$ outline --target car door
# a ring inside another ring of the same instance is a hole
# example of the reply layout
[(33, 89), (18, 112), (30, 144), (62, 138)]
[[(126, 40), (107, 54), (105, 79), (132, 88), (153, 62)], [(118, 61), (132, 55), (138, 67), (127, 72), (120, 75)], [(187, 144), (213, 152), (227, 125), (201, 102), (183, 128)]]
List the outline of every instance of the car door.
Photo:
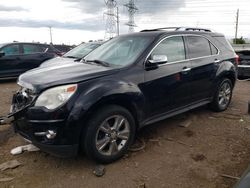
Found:
[(46, 60), (51, 58), (46, 52), (46, 48), (44, 48), (41, 46), (37, 44), (23, 44), (21, 45), (22, 51), (21, 62), (20, 67), (22, 70), (22, 72), (24, 72), (31, 69), (38, 67), (40, 64)]
[(206, 37), (195, 35), (196, 36), (188, 35), (190, 36), (185, 36), (185, 40), (187, 45), (187, 55), (190, 60), (191, 64), (191, 71), (192, 79), (190, 82), (190, 93), (192, 97), (191, 99), (193, 103), (208, 99), (211, 95), (215, 77), (218, 66), (219, 61), (218, 54), (218, 50)]
[[(175, 110), (185, 106), (189, 103), (189, 89), (190, 73), (189, 73), (191, 65), (189, 61), (186, 61), (186, 57), (184, 41), (182, 36), (172, 36), (164, 39), (153, 49), (148, 58), (146, 64), (145, 79), (145, 83), (143, 88), (144, 92), (147, 102), (150, 106), (149, 112), (149, 116), (153, 116)], [(155, 55), (159, 57), (163, 56), (167, 56), (167, 62), (161, 64), (155, 65), (151, 65), (150, 61)]]
[(5, 54), (1, 57), (0, 58), (0, 77), (14, 77), (18, 76), (20, 70), (19, 70), (18, 66), (20, 63), (20, 45), (18, 44), (12, 44), (4, 46), (0, 50), (1, 52)]

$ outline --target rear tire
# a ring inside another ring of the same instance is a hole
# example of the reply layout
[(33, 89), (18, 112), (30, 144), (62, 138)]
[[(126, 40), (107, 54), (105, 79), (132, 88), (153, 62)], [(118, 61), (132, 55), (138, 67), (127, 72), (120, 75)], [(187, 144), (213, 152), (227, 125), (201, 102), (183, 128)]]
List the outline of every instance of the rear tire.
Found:
[(231, 101), (232, 96), (232, 92), (233, 88), (232, 81), (230, 79), (224, 78), (219, 84), (215, 93), (214, 98), (213, 96), (213, 100), (210, 104), (210, 108), (214, 111), (217, 112), (225, 111), (228, 107)]
[(88, 121), (86, 130), (84, 128), (84, 135), (82, 139), (82, 148), (85, 152), (88, 157), (100, 163), (110, 163), (122, 157), (127, 151), (129, 147), (132, 143), (134, 139), (135, 133), (135, 122), (133, 117), (130, 112), (126, 109), (120, 106), (114, 105), (108, 105), (110, 106), (105, 106), (96, 111), (92, 117)]

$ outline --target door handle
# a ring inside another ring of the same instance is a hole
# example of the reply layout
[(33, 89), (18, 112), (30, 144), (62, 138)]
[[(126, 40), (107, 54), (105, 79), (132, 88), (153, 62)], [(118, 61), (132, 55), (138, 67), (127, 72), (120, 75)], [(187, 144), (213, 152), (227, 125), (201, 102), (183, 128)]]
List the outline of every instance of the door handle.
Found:
[(215, 65), (216, 64), (220, 62), (220, 60), (216, 59), (214, 61)]
[(192, 70), (190, 69), (192, 68), (184, 67), (181, 72), (184, 73), (186, 73)]

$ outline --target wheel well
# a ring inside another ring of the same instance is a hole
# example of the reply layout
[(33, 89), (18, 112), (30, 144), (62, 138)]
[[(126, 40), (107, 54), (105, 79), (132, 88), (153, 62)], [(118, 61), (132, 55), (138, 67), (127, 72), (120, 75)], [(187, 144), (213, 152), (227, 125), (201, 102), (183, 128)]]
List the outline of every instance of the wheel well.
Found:
[(101, 107), (108, 105), (117, 105), (122, 107), (128, 110), (134, 118), (136, 126), (136, 130), (139, 126), (138, 114), (136, 108), (136, 107), (131, 100), (128, 99), (128, 97), (117, 97), (119, 98), (113, 97), (108, 97), (104, 99), (97, 102), (89, 108), (87, 112), (85, 113), (84, 118), (83, 116), (84, 121), (88, 121), (91, 116), (95, 111)]
[(228, 78), (230, 81), (231, 79), (231, 81), (234, 87), (236, 79), (234, 74), (230, 73), (226, 75), (225, 74), (225, 78)]

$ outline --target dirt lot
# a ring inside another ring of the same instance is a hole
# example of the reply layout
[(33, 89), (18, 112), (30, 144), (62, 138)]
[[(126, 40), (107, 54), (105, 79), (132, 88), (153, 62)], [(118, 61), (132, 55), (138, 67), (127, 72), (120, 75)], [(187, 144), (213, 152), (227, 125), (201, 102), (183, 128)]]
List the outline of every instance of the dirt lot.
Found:
[[(145, 149), (137, 152), (130, 152), (122, 159), (112, 164), (105, 166), (106, 172), (104, 176), (98, 178), (92, 173), (96, 164), (82, 156), (71, 159), (62, 159), (54, 157), (42, 152), (28, 152), (15, 156), (10, 155), (10, 150), (15, 147), (25, 143), (20, 136), (14, 134), (10, 126), (4, 126), (0, 127), (0, 164), (10, 160), (16, 159), (23, 164), (17, 168), (0, 172), (0, 178), (13, 177), (12, 181), (4, 182), (0, 182), (0, 187), (37, 187), (39, 188), (50, 187), (145, 187), (196, 188), (220, 188), (231, 187), (235, 184), (236, 180), (222, 177), (221, 174), (225, 174), (239, 177), (250, 162), (250, 119), (247, 113), (247, 101), (250, 100), (250, 81), (239, 81), (236, 86), (231, 106), (226, 112), (220, 113), (214, 113), (210, 111), (205, 107), (193, 111), (155, 124), (144, 128), (140, 133), (139, 138), (145, 141), (146, 145)], [(19, 87), (13, 82), (0, 83), (0, 111), (2, 115), (8, 112), (10, 104), (11, 95)], [(180, 124), (189, 125), (181, 128)]]

